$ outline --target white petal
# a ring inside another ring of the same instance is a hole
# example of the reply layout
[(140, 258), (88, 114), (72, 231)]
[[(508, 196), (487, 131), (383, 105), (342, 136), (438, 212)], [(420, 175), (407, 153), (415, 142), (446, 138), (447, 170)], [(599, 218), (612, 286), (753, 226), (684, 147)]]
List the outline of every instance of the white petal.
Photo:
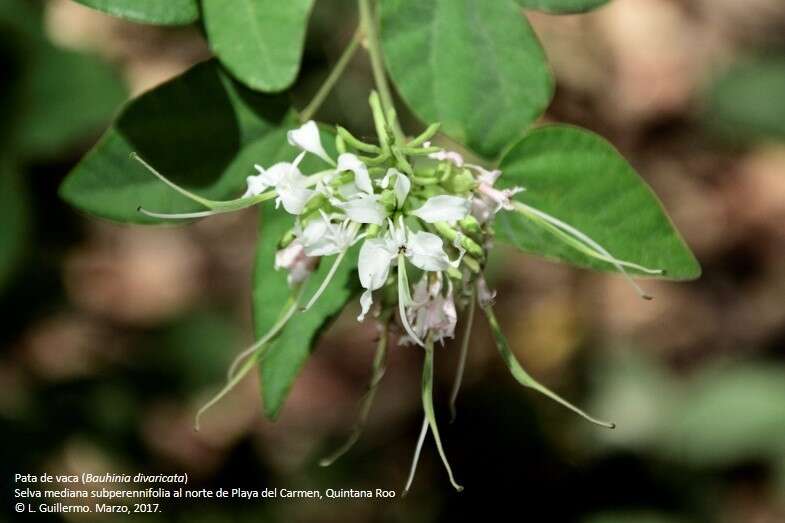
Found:
[(421, 269), (427, 271), (440, 271), (447, 270), (450, 266), (450, 262), (446, 253), (444, 252), (442, 239), (438, 236), (429, 232), (418, 231), (410, 236), (406, 246), (406, 254), (412, 264)]
[(426, 222), (431, 223), (443, 221), (444, 222), (453, 222), (463, 218), (467, 215), (470, 209), (470, 201), (464, 198), (448, 195), (438, 195), (428, 199), (423, 206), (413, 211), (411, 213)]
[(371, 196), (362, 196), (340, 204), (340, 206), (350, 220), (358, 223), (369, 224), (382, 225), (387, 214), (386, 209)]
[(396, 198), (397, 207), (402, 208), (408, 195), (411, 187), (411, 182), (407, 176), (400, 172), (396, 171), (397, 175), (394, 190)]
[(318, 156), (333, 165), (332, 159), (328, 156), (321, 143), (319, 129), (314, 121), (308, 121), (299, 128), (287, 132), (287, 139), (290, 144), (302, 150)]
[(338, 251), (328, 232), (329, 226), (325, 220), (321, 219), (316, 219), (309, 222), (300, 235), (300, 241), (303, 245), (307, 256), (317, 257), (318, 256), (326, 256), (338, 253)]
[(260, 194), (264, 192), (269, 186), (265, 182), (261, 174), (256, 176), (248, 176), (246, 179), (247, 185), (247, 189), (243, 196), (243, 198), (251, 196), (255, 196)]
[(373, 188), (369, 174), (366, 166), (356, 155), (349, 153), (344, 153), (339, 156), (336, 169), (338, 172), (347, 171), (352, 171), (355, 175), (355, 185), (362, 191), (368, 194), (373, 194)]
[(378, 238), (366, 240), (361, 247), (358, 259), (358, 274), (362, 287), (369, 290), (375, 290), (381, 288), (385, 283), (389, 275), (389, 270), (396, 253), (391, 251), (387, 242)]
[(372, 290), (366, 290), (361, 296), (360, 300), (361, 308), (361, 312), (357, 319), (359, 322), (363, 321), (365, 316), (369, 310), (373, 302), (372, 294)]
[(309, 189), (298, 187), (278, 187), (278, 199), (283, 205), (285, 210), (289, 213), (294, 215), (298, 215), (302, 213), (303, 209), (308, 201), (313, 196), (314, 191)]

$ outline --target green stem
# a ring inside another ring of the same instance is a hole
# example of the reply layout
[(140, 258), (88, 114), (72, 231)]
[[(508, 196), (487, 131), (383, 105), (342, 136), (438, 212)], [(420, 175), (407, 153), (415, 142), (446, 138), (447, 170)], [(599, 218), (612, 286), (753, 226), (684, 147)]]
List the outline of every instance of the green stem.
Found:
[[(371, 12), (370, 0), (358, 0), (358, 4), (360, 15), (360, 25), (366, 37), (366, 43), (370, 59), (373, 77), (381, 99), (381, 100), (386, 115), (388, 111), (395, 111), (390, 88), (388, 84), (377, 31), (377, 21)], [(397, 120), (391, 123), (395, 137), (399, 144), (405, 144), (405, 136)]]
[(342, 75), (356, 51), (362, 38), (362, 30), (358, 27), (349, 43), (342, 53), (335, 65), (311, 101), (300, 114), (300, 120), (303, 122), (310, 120), (318, 110), (335, 85)]
[(378, 386), (385, 372), (384, 362), (385, 362), (389, 328), (389, 314), (382, 322), (382, 328), (373, 361), (371, 380), (368, 386), (368, 389), (362, 401), (359, 415), (351, 435), (345, 443), (333, 453), (319, 462), (319, 466), (326, 467), (332, 465), (335, 461), (348, 452), (359, 439), (361, 434), (365, 427)]

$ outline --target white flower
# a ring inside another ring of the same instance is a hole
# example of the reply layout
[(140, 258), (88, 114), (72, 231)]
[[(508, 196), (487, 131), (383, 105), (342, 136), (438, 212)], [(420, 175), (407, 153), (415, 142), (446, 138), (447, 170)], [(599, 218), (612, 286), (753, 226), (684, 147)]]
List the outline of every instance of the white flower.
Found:
[(461, 219), (467, 215), (470, 209), (471, 204), (469, 200), (455, 196), (449, 195), (439, 195), (430, 198), (420, 207), (410, 213), (428, 223), (441, 222), (454, 222)]
[(342, 209), (350, 220), (357, 223), (366, 224), (382, 225), (388, 213), (384, 206), (378, 202), (379, 196), (374, 194), (373, 185), (366, 166), (354, 155), (349, 153), (344, 153), (339, 158), (337, 171), (352, 171), (355, 175), (354, 183), (339, 188), (339, 194), (348, 199), (344, 202), (334, 198), (330, 202)]
[(340, 223), (334, 223), (323, 211), (321, 217), (310, 221), (303, 230), (299, 232), (298, 236), (304, 247), (306, 255), (314, 257), (323, 256), (330, 256), (345, 251), (355, 243), (358, 228), (352, 225), (350, 221), (345, 219)]
[(295, 240), (286, 247), (276, 252), (275, 259), (275, 270), (284, 269), (289, 271), (288, 280), (289, 285), (294, 285), (303, 282), (310, 274), (313, 270), (318, 259), (306, 255), (304, 247), (300, 241)]
[(290, 145), (294, 146), (304, 151), (315, 155), (321, 158), (326, 162), (335, 166), (335, 162), (328, 156), (321, 143), (319, 130), (317, 124), (312, 120), (307, 122), (297, 129), (291, 130), (287, 132), (287, 139)]
[[(424, 339), (429, 333), (434, 340), (443, 343), (446, 338), (453, 338), (457, 319), (457, 315), (451, 285), (446, 294), (442, 294), (442, 280), (441, 273), (437, 273), (436, 278), (431, 279), (426, 273), (414, 288), (413, 302), (407, 309), (407, 316), (414, 332), (420, 339)], [(400, 344), (408, 344), (416, 342), (409, 336), (401, 338)]]
[(457, 152), (451, 151), (442, 150), (428, 154), (428, 158), (433, 159), (439, 161), (447, 161), (453, 164), (458, 167), (463, 167), (464, 163), (463, 157)]
[(345, 211), (347, 217), (352, 221), (363, 224), (367, 224), (382, 225), (387, 215), (385, 207), (378, 202), (378, 196), (372, 195), (361, 194), (345, 202), (341, 202), (336, 205)]
[(387, 239), (374, 238), (365, 240), (360, 250), (358, 261), (358, 273), (361, 284), (365, 290), (361, 297), (361, 313), (358, 317), (358, 322), (363, 320), (373, 302), (372, 291), (379, 289), (384, 285), (389, 275), (390, 268), (397, 254), (397, 250), (394, 244)]
[(307, 188), (308, 178), (302, 175), (298, 167), (303, 155), (302, 152), (294, 162), (280, 162), (265, 170), (260, 164), (255, 166), (259, 174), (255, 176), (248, 176), (247, 181), (248, 188), (243, 197), (255, 196), (260, 194), (269, 188), (273, 188), (277, 191), (276, 207), (282, 204), (287, 212), (296, 215), (300, 214), (308, 201), (315, 192)]
[(383, 189), (389, 188), (389, 181), (392, 176), (395, 176), (395, 180), (393, 189), (396, 199), (396, 204), (397, 208), (402, 208), (409, 193), (411, 188), (411, 182), (408, 177), (395, 168), (389, 168), (383, 178), (379, 183), (379, 186)]
[(422, 231), (418, 231), (412, 234), (409, 230), (407, 243), (405, 245), (405, 254), (412, 264), (421, 269), (427, 271), (441, 271), (446, 270), (451, 267), (451, 263), (443, 248), (443, 243), (441, 238), (434, 234)]
[(472, 201), (472, 214), (482, 223), (486, 222), (502, 209), (507, 210), (513, 210), (511, 199), (517, 193), (524, 191), (522, 187), (515, 187), (507, 189), (497, 189), (493, 187), (498, 178), (502, 174), (500, 170), (494, 170), (490, 171), (480, 166), (468, 164), (465, 166), (480, 174), (477, 178), (478, 184), (476, 191), (477, 195)]
[(359, 190), (369, 194), (373, 194), (373, 189), (370, 177), (366, 166), (356, 155), (349, 153), (344, 153), (339, 156), (336, 170), (337, 172), (350, 171), (354, 173), (355, 177), (354, 183)]
[(405, 228), (402, 217), (398, 227), (388, 220), (389, 228), (385, 237), (365, 240), (359, 254), (358, 265), (358, 273), (362, 287), (366, 289), (361, 298), (362, 311), (357, 320), (362, 320), (372, 304), (372, 291), (379, 289), (384, 285), (389, 275), (390, 268), (394, 263), (399, 254), (403, 254), (415, 266), (425, 271), (443, 271), (453, 266), (444, 250), (442, 239), (434, 234), (422, 231), (413, 232)]

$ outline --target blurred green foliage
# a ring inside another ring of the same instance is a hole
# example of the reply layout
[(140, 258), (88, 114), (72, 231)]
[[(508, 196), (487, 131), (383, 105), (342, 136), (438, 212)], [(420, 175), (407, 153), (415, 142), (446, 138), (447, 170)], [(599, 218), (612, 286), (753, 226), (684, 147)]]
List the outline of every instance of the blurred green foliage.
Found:
[(749, 60), (743, 60), (735, 64), (722, 74), (711, 87), (705, 112), (708, 123), (715, 131), (728, 138), (746, 143), (762, 140), (785, 140), (785, 61), (785, 55), (773, 52), (760, 58)]

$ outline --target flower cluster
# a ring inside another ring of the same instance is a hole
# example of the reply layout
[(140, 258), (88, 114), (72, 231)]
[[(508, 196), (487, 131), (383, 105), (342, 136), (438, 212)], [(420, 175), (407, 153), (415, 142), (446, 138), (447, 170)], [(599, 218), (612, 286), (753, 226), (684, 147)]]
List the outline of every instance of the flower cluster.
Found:
[[(228, 384), (200, 413), (213, 404), (246, 374), (258, 356), (289, 320), (318, 301), (349, 252), (356, 253), (357, 275), (363, 290), (359, 300), (358, 321), (374, 316), (381, 324), (384, 335), (380, 350), (384, 350), (388, 325), (395, 317), (403, 330), (398, 344), (423, 347), (426, 357), (423, 374), (423, 406), (425, 417), (407, 488), (411, 482), (423, 440), (430, 429), (453, 484), (458, 490), (441, 444), (431, 398), (434, 345), (454, 337), (459, 311), (466, 311), (468, 318), (453, 397), (454, 402), (463, 369), (475, 303), (483, 309), (494, 333), (501, 353), (517, 381), (550, 397), (591, 421), (607, 427), (613, 424), (595, 420), (538, 383), (521, 368), (509, 350), (491, 309), (493, 296), (481, 275), (493, 240), (493, 218), (501, 211), (519, 212), (549, 226), (586, 254), (607, 262), (623, 273), (625, 267), (653, 273), (658, 272), (617, 259), (579, 230), (514, 198), (523, 187), (498, 188), (501, 171), (466, 162), (459, 153), (433, 146), (430, 141), (438, 131), (438, 125), (432, 125), (420, 135), (408, 141), (394, 131), (394, 114), (385, 114), (374, 93), (371, 102), (379, 143), (364, 143), (339, 126), (335, 138), (335, 158), (326, 152), (318, 125), (310, 120), (287, 134), (288, 143), (299, 151), (291, 162), (280, 162), (268, 167), (256, 165), (256, 174), (247, 177), (247, 189), (241, 198), (228, 202), (209, 201), (173, 184), (145, 163), (150, 170), (172, 187), (210, 210), (173, 216), (141, 210), (158, 218), (198, 218), (274, 200), (276, 208), (295, 216), (295, 227), (279, 240), (274, 269), (287, 271), (289, 286), (300, 290), (324, 257), (332, 257), (332, 266), (320, 286), (305, 304), (295, 303), (269, 333), (240, 355), (230, 371)], [(299, 168), (307, 154), (323, 162), (325, 169), (307, 176)], [(381, 375), (381, 358), (377, 358), (371, 391)], [(324, 463), (328, 464), (349, 448), (350, 444)]]

